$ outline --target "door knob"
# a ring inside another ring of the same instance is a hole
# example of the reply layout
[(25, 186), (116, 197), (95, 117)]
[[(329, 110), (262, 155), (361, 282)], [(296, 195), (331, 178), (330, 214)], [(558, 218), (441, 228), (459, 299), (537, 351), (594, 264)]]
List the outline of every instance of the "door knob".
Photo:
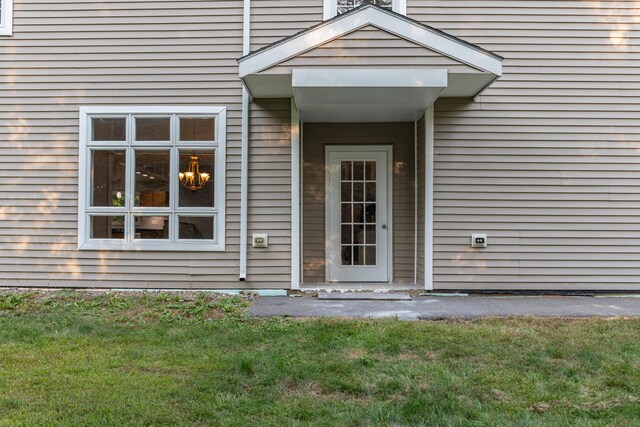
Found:
[(387, 225), (386, 224), (382, 224), (382, 226), (381, 226), (383, 230), (387, 229)]

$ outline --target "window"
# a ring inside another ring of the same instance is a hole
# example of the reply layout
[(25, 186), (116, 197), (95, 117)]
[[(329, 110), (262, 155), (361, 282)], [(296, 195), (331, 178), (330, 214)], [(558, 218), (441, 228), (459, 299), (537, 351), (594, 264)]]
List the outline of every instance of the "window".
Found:
[(402, 14), (406, 14), (406, 0), (324, 0), (324, 20), (329, 19), (335, 16), (349, 11), (366, 4), (373, 4), (393, 11)]
[(12, 35), (12, 26), (13, 4), (13, 0), (0, 0), (0, 36), (8, 36)]
[(79, 249), (224, 251), (225, 163), (225, 141), (226, 109), (221, 107), (82, 107), (80, 111), (79, 235)]

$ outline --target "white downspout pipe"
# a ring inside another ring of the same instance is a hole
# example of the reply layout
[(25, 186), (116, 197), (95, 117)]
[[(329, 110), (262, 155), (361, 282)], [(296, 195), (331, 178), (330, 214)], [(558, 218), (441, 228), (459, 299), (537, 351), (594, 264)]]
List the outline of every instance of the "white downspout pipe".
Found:
[[(239, 277), (239, 281), (245, 281), (247, 273), (247, 252), (248, 230), (248, 165), (249, 143), (248, 139), (249, 131), (249, 106), (250, 98), (247, 90), (243, 85), (242, 90), (241, 129), (241, 167), (240, 212), (240, 254)], [(248, 54), (250, 50), (250, 13), (251, 5), (250, 0), (244, 0), (243, 5), (243, 46), (242, 48), (243, 56)]]
[(418, 122), (414, 120), (414, 266), (413, 283), (417, 285), (418, 269), (418, 220), (419, 213), (418, 202), (418, 128)]

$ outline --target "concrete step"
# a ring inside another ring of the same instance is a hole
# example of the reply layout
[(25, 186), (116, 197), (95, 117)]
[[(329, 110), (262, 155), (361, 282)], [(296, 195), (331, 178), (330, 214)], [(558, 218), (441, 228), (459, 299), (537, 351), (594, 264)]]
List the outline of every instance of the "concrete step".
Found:
[(411, 300), (411, 296), (406, 292), (331, 292), (321, 291), (318, 295), (318, 299), (325, 300)]

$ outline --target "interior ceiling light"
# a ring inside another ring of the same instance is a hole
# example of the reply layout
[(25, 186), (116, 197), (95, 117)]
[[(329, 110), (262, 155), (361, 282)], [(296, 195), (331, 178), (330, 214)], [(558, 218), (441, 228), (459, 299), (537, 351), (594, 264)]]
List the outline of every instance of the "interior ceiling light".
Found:
[(182, 185), (186, 188), (190, 189), (191, 191), (195, 191), (204, 187), (210, 179), (210, 174), (205, 172), (200, 172), (199, 167), (198, 156), (192, 155), (190, 158), (189, 164), (187, 170), (178, 174), (179, 180)]

